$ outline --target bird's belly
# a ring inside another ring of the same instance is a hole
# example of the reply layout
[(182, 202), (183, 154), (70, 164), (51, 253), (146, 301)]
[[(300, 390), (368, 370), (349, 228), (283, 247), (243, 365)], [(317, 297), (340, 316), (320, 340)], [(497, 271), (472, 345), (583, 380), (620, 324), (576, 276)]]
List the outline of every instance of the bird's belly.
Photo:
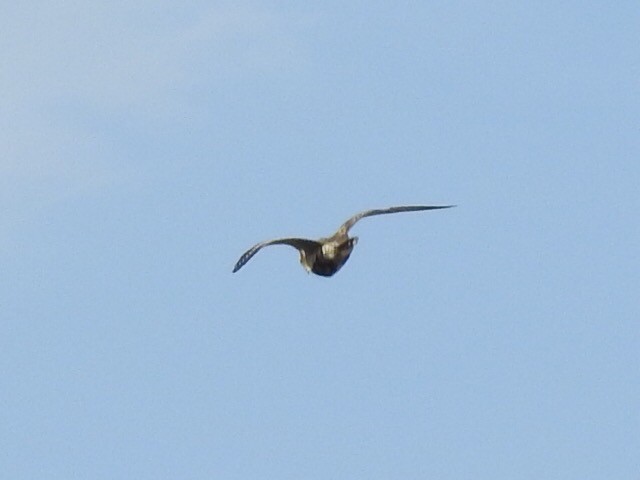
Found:
[(330, 258), (325, 257), (321, 255), (318, 255), (312, 267), (312, 272), (318, 275), (328, 277), (334, 275), (345, 263), (348, 259), (351, 252), (342, 255), (338, 255), (334, 257)]

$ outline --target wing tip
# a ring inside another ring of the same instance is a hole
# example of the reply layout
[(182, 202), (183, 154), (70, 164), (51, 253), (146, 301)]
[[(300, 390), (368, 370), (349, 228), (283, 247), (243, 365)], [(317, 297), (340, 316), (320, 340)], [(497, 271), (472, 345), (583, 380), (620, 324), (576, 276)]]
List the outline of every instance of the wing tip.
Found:
[(238, 271), (246, 264), (247, 260), (243, 256), (235, 265), (233, 268), (232, 273), (236, 273)]

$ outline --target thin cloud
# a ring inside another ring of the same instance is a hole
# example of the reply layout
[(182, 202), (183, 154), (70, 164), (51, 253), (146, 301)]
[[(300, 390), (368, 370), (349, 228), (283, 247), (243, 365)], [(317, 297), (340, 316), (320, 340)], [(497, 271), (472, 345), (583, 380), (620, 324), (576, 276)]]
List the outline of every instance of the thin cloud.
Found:
[[(0, 75), (1, 106), (0, 113), (0, 206), (6, 211), (35, 212), (56, 199), (80, 196), (93, 189), (107, 188), (131, 173), (124, 167), (128, 160), (119, 158), (117, 141), (101, 130), (98, 122), (91, 126), (92, 117), (143, 124), (149, 118), (170, 120), (175, 112), (188, 107), (184, 102), (194, 102), (191, 90), (199, 88), (212, 88), (220, 82), (227, 83), (241, 76), (275, 73), (302, 63), (299, 39), (310, 19), (245, 4), (189, 12), (170, 3), (126, 4), (72, 2), (61, 4), (42, 4), (36, 9), (26, 4), (17, 4), (6, 9), (0, 22), (4, 34), (0, 40), (0, 57), (4, 66)], [(6, 216), (0, 227), (5, 231), (12, 216)]]
[(194, 84), (226, 80), (241, 75), (279, 71), (302, 61), (299, 45), (300, 32), (309, 22), (309, 17), (290, 15), (248, 6), (213, 8), (173, 22), (168, 18), (145, 19), (141, 14), (124, 17), (130, 13), (116, 7), (111, 10), (95, 8), (90, 4), (79, 4), (72, 7), (58, 6), (48, 12), (40, 12), (29, 21), (16, 14), (0, 23), (25, 22), (23, 29), (10, 24), (6, 30), (11, 31), (11, 42), (5, 41), (11, 69), (0, 78), (0, 86), (14, 98), (46, 103), (52, 101), (83, 101), (105, 108), (130, 107), (150, 108), (165, 101), (162, 97), (187, 88)]

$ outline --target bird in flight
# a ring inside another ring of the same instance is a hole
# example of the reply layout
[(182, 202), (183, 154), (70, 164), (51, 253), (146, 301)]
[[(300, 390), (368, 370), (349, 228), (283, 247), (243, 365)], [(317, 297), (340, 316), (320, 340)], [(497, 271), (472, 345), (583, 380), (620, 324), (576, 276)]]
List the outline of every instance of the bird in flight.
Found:
[(454, 207), (456, 205), (446, 205), (442, 206), (402, 206), (383, 209), (374, 209), (361, 212), (348, 219), (332, 236), (315, 240), (299, 238), (282, 238), (261, 242), (253, 246), (242, 255), (233, 268), (234, 273), (244, 266), (254, 255), (264, 247), (272, 245), (288, 245), (298, 249), (300, 257), (300, 262), (305, 270), (321, 276), (329, 277), (335, 274), (345, 264), (358, 240), (358, 237), (349, 237), (348, 232), (361, 218), (377, 215), (406, 212), (441, 209)]

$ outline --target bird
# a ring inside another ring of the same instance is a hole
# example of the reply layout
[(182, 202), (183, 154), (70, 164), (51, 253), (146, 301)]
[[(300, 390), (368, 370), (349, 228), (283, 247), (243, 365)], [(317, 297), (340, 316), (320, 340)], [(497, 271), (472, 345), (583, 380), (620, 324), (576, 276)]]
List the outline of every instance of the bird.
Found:
[(233, 274), (239, 270), (256, 254), (264, 247), (274, 245), (290, 245), (299, 251), (299, 260), (305, 270), (310, 273), (329, 278), (339, 271), (349, 258), (358, 241), (358, 237), (349, 237), (349, 230), (360, 220), (367, 217), (386, 214), (451, 208), (456, 205), (442, 205), (440, 206), (399, 206), (381, 209), (366, 210), (356, 214), (343, 223), (333, 235), (315, 240), (300, 238), (282, 238), (265, 241), (256, 244), (243, 253), (233, 268)]

